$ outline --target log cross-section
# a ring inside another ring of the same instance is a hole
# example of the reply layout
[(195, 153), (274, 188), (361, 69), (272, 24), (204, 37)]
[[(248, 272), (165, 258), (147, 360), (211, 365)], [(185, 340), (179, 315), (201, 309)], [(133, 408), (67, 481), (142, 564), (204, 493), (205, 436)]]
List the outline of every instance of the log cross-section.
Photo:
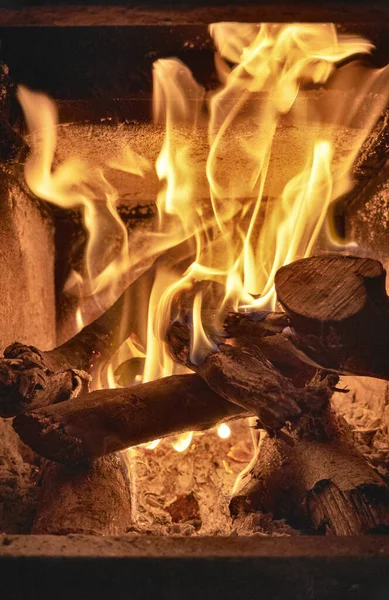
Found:
[(289, 339), (300, 353), (324, 368), (346, 374), (365, 375), (389, 380), (389, 299), (385, 290), (386, 273), (381, 263), (371, 259), (337, 255), (324, 255), (297, 261), (280, 269), (275, 276), (275, 285), (278, 299), (288, 316), (291, 324)]

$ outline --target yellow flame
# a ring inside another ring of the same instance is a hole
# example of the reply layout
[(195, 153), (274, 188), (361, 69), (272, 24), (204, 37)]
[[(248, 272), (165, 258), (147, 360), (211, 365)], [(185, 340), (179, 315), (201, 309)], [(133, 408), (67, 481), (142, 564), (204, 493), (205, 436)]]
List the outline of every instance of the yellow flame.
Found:
[(203, 328), (201, 312), (202, 300), (202, 295), (199, 291), (195, 296), (193, 306), (193, 311), (192, 315), (193, 321), (193, 335), (191, 343), (190, 359), (192, 363), (197, 365), (202, 363), (207, 354), (216, 350), (216, 347), (207, 336)]
[(127, 147), (122, 150), (122, 154), (118, 157), (107, 161), (107, 166), (111, 168), (129, 173), (137, 176), (145, 177), (146, 173), (151, 170), (152, 166), (149, 160)]
[(76, 328), (77, 332), (82, 330), (84, 326), (84, 321), (82, 316), (82, 312), (80, 307), (78, 307), (76, 311)]
[[(119, 169), (145, 178), (153, 168), (148, 160), (126, 147), (118, 157), (108, 159), (104, 169), (88, 165), (74, 156), (54, 166), (57, 120), (55, 104), (43, 95), (20, 87), (19, 96), (31, 134), (32, 150), (25, 167), (26, 182), (36, 195), (63, 208), (81, 207), (88, 236), (83, 273), (72, 273), (66, 287), (81, 297), (75, 320), (78, 329), (90, 320), (91, 305), (86, 303), (86, 297), (101, 311), (118, 296), (121, 277), (135, 272), (144, 259), (164, 253), (145, 307), (142, 340), (130, 337), (94, 378), (94, 388), (119, 386), (114, 374), (121, 363), (131, 358), (145, 358), (144, 370), (135, 380), (147, 381), (187, 370), (172, 361), (167, 351), (164, 336), (171, 319), (184, 317), (194, 326), (189, 358), (198, 365), (215, 347), (202, 320), (204, 310), (213, 313), (213, 328), (219, 327), (223, 309), (275, 309), (274, 275), (281, 266), (310, 254), (322, 232), (329, 228), (326, 215), (332, 202), (352, 187), (351, 168), (360, 148), (388, 100), (389, 69), (371, 69), (357, 60), (347, 62), (356, 55), (371, 53), (373, 45), (363, 38), (337, 33), (333, 24), (250, 24), (230, 22), (212, 24), (209, 29), (216, 47), (215, 64), (222, 86), (207, 96), (188, 68), (178, 59), (160, 59), (153, 65), (153, 114), (156, 127), (164, 127), (164, 139), (154, 166), (160, 185), (156, 200), (159, 217), (153, 232), (128, 234), (117, 210), (118, 193), (109, 181), (109, 169)], [(204, 131), (210, 145), (204, 166), (193, 158)], [(347, 127), (354, 133), (348, 148), (337, 151), (337, 130)], [(190, 431), (171, 441), (177, 451), (185, 451), (193, 437)], [(296, 148), (291, 145), (286, 159), (281, 159), (280, 150), (294, 139), (290, 132), (300, 132)], [(218, 428), (219, 437), (226, 438), (231, 432), (225, 423)], [(211, 286), (222, 289), (214, 306)], [(175, 301), (185, 294), (191, 299), (186, 307)], [(200, 196), (200, 183), (205, 181), (209, 192)], [(308, 90), (313, 88), (317, 94), (312, 102)], [(146, 446), (155, 449), (160, 439)], [(201, 291), (194, 287), (201, 282)], [(107, 239), (120, 240), (110, 244)]]
[(161, 441), (161, 439), (158, 439), (153, 441), (148, 444), (145, 445), (146, 449), (150, 450), (154, 450), (159, 444)]
[[(54, 102), (42, 94), (29, 90), (23, 86), (19, 86), (18, 97), (23, 109), (31, 135), (31, 152), (25, 164), (25, 176), (27, 184), (34, 193), (41, 198), (64, 208), (80, 207), (83, 211), (84, 223), (88, 236), (85, 257), (85, 273), (71, 278), (67, 285), (67, 291), (75, 286), (78, 290), (84, 285), (82, 295), (88, 296), (96, 294), (107, 287), (111, 288), (111, 301), (115, 296), (117, 279), (128, 269), (129, 264), (127, 231), (116, 209), (117, 192), (109, 183), (101, 169), (87, 164), (76, 157), (66, 159), (54, 168), (53, 164), (57, 138), (58, 117)], [(111, 236), (120, 241), (109, 248), (104, 247), (104, 240), (108, 232)]]
[(178, 452), (184, 452), (189, 446), (192, 440), (193, 434), (193, 432), (187, 432), (183, 434), (182, 434), (178, 437), (177, 441), (172, 442), (172, 445), (174, 449)]

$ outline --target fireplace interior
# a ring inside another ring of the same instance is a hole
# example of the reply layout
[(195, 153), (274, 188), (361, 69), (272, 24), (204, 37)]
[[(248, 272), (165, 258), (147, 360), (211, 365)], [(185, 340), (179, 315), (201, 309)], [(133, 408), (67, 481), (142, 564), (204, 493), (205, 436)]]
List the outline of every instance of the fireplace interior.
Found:
[(389, 263), (388, 169), (389, 21), (385, 3), (330, 2), (325, 5), (251, 2), (237, 6), (214, 1), (172, 6), (158, 4), (73, 6), (61, 3), (0, 8), (0, 169), (0, 348), (0, 572), (4, 598), (127, 598), (296, 598), (388, 598), (389, 583), (389, 370), (387, 344), (389, 327), (386, 273)]

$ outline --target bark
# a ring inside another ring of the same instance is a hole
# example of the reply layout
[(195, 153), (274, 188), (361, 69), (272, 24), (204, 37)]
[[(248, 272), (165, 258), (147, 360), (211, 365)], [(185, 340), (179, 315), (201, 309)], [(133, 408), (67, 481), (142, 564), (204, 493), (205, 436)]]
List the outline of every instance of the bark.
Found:
[(269, 513), (276, 519), (285, 519), (293, 527), (307, 533), (342, 535), (360, 535), (370, 533), (389, 533), (389, 488), (384, 480), (355, 448), (347, 432), (347, 426), (339, 420), (329, 405), (320, 417), (314, 420), (305, 416), (298, 425), (280, 438), (266, 436), (259, 447), (251, 468), (247, 470), (238, 485), (230, 502), (230, 512), (234, 517), (257, 511)]
[(197, 364), (193, 364), (190, 349), (190, 343), (191, 333), (189, 327), (176, 321), (170, 326), (167, 336), (170, 352), (173, 358), (184, 364), (200, 375), (213, 391), (229, 401), (237, 404), (258, 417), (260, 426), (271, 431), (280, 429), (289, 421), (296, 420), (306, 410), (313, 412), (320, 409), (327, 398), (327, 388), (322, 386), (308, 387), (301, 389), (295, 387), (292, 381), (287, 378), (272, 365), (258, 347), (254, 346), (238, 348), (225, 344), (221, 344), (211, 353), (208, 348), (198, 351)]
[(90, 377), (85, 371), (71, 367), (65, 358), (61, 359), (53, 353), (43, 353), (34, 347), (15, 343), (5, 349), (4, 359), (0, 359), (0, 417), (10, 417), (26, 409), (48, 404), (65, 400), (77, 395), (81, 391), (87, 391)]
[(202, 431), (234, 418), (249, 416), (247, 411), (217, 395), (196, 375), (177, 375), (123, 389), (100, 390), (74, 399), (17, 416), (14, 421), (14, 426), (22, 440), (42, 456), (60, 462), (75, 462), (103, 455), (173, 434), (189, 431)]
[(296, 352), (326, 369), (348, 374), (365, 375), (389, 380), (389, 303), (385, 288), (386, 271), (378, 261), (348, 256), (326, 255), (297, 261), (280, 269), (276, 274), (275, 285), (278, 299), (288, 316), (292, 328), (289, 333), (284, 332), (296, 347)]
[(225, 316), (223, 327), (226, 337), (232, 339), (232, 343), (237, 347), (257, 346), (271, 363), (286, 377), (290, 379), (296, 387), (303, 387), (315, 374), (316, 368), (306, 363), (299, 357), (295, 346), (289, 338), (287, 333), (289, 326), (289, 321), (286, 313), (276, 313), (261, 311), (248, 311), (241, 313), (230, 312)]
[(76, 465), (66, 466), (48, 462), (44, 468), (40, 501), (37, 513), (34, 521), (32, 533), (36, 534), (65, 535), (73, 533), (92, 535), (118, 535), (126, 533), (131, 524), (131, 501), (129, 484), (126, 469), (123, 459), (118, 453), (95, 460), (82, 462)]

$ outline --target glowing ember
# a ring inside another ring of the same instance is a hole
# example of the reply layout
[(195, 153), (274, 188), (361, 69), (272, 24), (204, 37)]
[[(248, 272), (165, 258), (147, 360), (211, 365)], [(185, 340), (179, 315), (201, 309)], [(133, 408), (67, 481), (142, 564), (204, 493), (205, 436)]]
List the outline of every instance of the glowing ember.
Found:
[[(128, 339), (102, 372), (95, 374), (94, 387), (117, 387), (116, 368), (130, 358), (144, 359), (143, 382), (185, 371), (183, 367), (175, 364), (167, 353), (163, 337), (171, 319), (182, 316), (174, 300), (185, 292), (191, 295), (191, 305), (185, 308), (193, 322), (191, 361), (198, 365), (215, 347), (207, 336), (202, 317), (202, 309), (213, 309), (213, 328), (218, 330), (222, 310), (228, 306), (237, 310), (247, 307), (273, 310), (275, 306), (274, 275), (280, 267), (296, 259), (309, 256), (322, 230), (330, 231), (330, 225), (326, 219), (330, 204), (351, 186), (350, 169), (360, 147), (387, 101), (381, 91), (387, 88), (388, 70), (372, 70), (356, 61), (337, 67), (337, 63), (371, 51), (372, 45), (364, 39), (337, 33), (332, 24), (262, 24), (217, 23), (209, 27), (217, 49), (215, 61), (221, 84), (220, 90), (207, 96), (186, 66), (176, 59), (160, 59), (154, 64), (153, 77), (154, 87), (153, 108), (154, 120), (165, 125), (164, 141), (154, 168), (161, 185), (156, 200), (159, 217), (155, 232), (128, 238), (126, 229), (117, 212), (118, 193), (109, 182), (107, 173), (73, 158), (53, 166), (56, 143), (56, 110), (52, 100), (20, 87), (19, 96), (32, 136), (32, 151), (25, 168), (26, 182), (37, 196), (65, 208), (82, 207), (88, 238), (83, 272), (72, 274), (66, 288), (79, 296), (80, 305), (76, 315), (77, 329), (82, 327), (88, 313), (84, 308), (91, 299), (101, 309), (112, 302), (123, 288), (123, 278), (136, 271), (141, 262), (164, 253), (166, 258), (157, 272), (148, 303), (143, 340)], [(278, 169), (273, 143), (281, 124), (298, 127), (311, 126), (312, 135), (306, 136), (303, 163), (288, 179)], [(144, 158), (127, 147), (119, 157), (107, 161), (107, 168), (119, 169), (140, 177), (148, 176), (153, 166)], [(356, 141), (340, 161), (334, 162), (336, 149), (328, 123), (329, 112), (334, 125), (358, 126)], [(209, 149), (204, 172), (200, 173), (193, 158), (196, 136), (207, 117)], [(244, 166), (238, 176), (226, 173), (222, 163), (232, 138), (234, 152)], [(306, 88), (323, 87), (314, 118), (309, 114), (303, 100)], [(350, 107), (350, 95), (337, 96), (337, 106), (330, 106), (332, 89), (345, 90), (353, 87), (355, 103)], [(216, 284), (224, 291), (215, 305), (205, 305), (205, 296)], [(181, 453), (190, 445), (192, 434), (186, 433), (171, 443)], [(207, 177), (209, 197), (198, 197), (199, 181)], [(226, 439), (231, 432), (225, 423), (218, 428), (218, 436)], [(370, 106), (361, 115), (359, 109), (368, 97)], [(193, 285), (202, 281), (203, 291), (196, 291)], [(186, 250), (173, 252), (184, 241)], [(147, 448), (157, 447), (158, 439)]]
[(227, 439), (230, 436), (231, 432), (230, 427), (226, 424), (221, 424), (218, 428), (217, 430), (219, 437), (223, 439)]

